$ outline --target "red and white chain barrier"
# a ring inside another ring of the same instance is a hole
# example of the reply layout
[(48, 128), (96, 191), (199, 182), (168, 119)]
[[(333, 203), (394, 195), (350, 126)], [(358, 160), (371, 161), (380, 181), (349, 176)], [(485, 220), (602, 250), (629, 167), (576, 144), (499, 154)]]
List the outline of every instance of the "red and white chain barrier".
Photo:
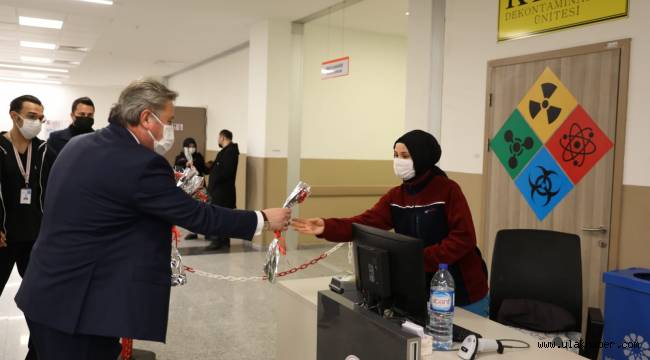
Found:
[[(240, 282), (259, 281), (266, 280), (266, 276), (239, 277), (235, 276), (217, 274), (203, 271), (189, 266), (185, 266), (186, 271), (195, 275), (207, 278), (231, 282)], [(312, 265), (316, 264), (320, 261), (326, 258), (338, 250), (346, 244), (344, 243), (339, 243), (332, 248), (316, 257), (300, 265), (278, 273), (278, 277), (283, 277), (305, 269)]]

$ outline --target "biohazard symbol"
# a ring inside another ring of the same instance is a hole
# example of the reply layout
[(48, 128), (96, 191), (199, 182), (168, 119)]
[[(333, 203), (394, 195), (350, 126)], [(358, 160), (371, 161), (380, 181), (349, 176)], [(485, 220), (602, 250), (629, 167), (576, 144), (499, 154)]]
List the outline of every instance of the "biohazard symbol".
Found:
[(573, 165), (579, 167), (583, 165), (587, 156), (593, 154), (597, 151), (597, 147), (593, 140), (594, 132), (591, 127), (582, 128), (577, 122), (571, 125), (569, 134), (564, 134), (560, 140), (560, 143), (563, 149), (562, 158), (565, 162), (573, 161)]
[(525, 150), (529, 150), (533, 148), (534, 143), (533, 138), (529, 136), (525, 137), (523, 141), (519, 138), (514, 136), (513, 132), (511, 130), (507, 130), (504, 134), (504, 138), (507, 143), (509, 143), (509, 149), (511, 156), (508, 160), (508, 166), (512, 169), (517, 168), (518, 164), (518, 158)]
[(562, 109), (554, 106), (550, 105), (550, 99), (553, 95), (557, 89), (557, 85), (550, 83), (541, 84), (542, 91), (544, 98), (541, 103), (536, 101), (530, 100), (529, 103), (529, 108), (530, 116), (534, 119), (544, 110), (547, 115), (547, 121), (549, 125), (556, 121), (560, 115)]
[(561, 189), (554, 189), (553, 182), (551, 176), (558, 173), (552, 170), (548, 170), (542, 166), (537, 166), (543, 173), (537, 177), (534, 182), (530, 177), (530, 175), (528, 180), (531, 190), (530, 196), (533, 201), (535, 201), (535, 195), (538, 195), (542, 197), (546, 197), (546, 202), (542, 205), (544, 206), (548, 205), (555, 196), (559, 194)]

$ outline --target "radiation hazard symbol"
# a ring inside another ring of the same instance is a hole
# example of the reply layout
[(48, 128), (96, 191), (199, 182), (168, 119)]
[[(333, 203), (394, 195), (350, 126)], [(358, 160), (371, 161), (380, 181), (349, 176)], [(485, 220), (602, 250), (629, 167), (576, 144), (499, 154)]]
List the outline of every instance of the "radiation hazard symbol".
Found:
[(518, 109), (525, 119), (541, 140), (542, 142), (546, 142), (563, 123), (576, 107), (578, 103), (575, 98), (550, 68), (546, 68), (519, 104)]

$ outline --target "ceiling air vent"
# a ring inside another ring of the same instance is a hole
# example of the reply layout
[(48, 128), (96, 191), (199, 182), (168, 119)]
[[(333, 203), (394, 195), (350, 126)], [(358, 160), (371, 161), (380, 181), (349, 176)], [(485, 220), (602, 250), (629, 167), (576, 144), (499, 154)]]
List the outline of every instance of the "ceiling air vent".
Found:
[(80, 64), (80, 62), (76, 61), (58, 60), (54, 60), (53, 64), (65, 65), (72, 66), (76, 66)]
[(89, 51), (90, 50), (86, 47), (73, 46), (61, 45), (60, 45), (58, 49), (64, 51), (81, 52), (85, 53)]

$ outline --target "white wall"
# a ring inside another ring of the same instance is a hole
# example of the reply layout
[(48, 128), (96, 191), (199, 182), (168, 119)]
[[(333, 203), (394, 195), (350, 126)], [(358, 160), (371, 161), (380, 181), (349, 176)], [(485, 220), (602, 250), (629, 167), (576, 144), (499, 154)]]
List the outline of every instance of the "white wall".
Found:
[(442, 90), (444, 71), (444, 54), (440, 49), (444, 48), (444, 33), (445, 29), (444, 12), (446, 0), (409, 0), (408, 33), (407, 81), (406, 86), (406, 108), (405, 131), (419, 129), (431, 132), (435, 137), (440, 138)]
[(248, 72), (249, 50), (246, 48), (181, 74), (169, 78), (169, 87), (180, 93), (176, 102), (176, 106), (203, 107), (207, 108), (207, 142), (206, 146), (208, 150), (218, 150), (218, 134), (220, 130), (227, 129), (233, 132), (235, 142), (239, 144), (240, 152), (247, 153), (247, 135), (248, 127), (247, 123), (248, 111)]
[(630, 0), (629, 18), (610, 21), (497, 44), (497, 27), (498, 1), (468, 0), (463, 1), (447, 1), (446, 16), (446, 36), (444, 62), (445, 70), (443, 92), (442, 146), (443, 150), (442, 167), (450, 171), (473, 173), (482, 173), (485, 109), (486, 68), (489, 60), (559, 49), (624, 38), (632, 38), (632, 43), (625, 158), (624, 184), (650, 186), (650, 153), (645, 146), (650, 135), (650, 122), (646, 104), (650, 89), (650, 68), (648, 64), (650, 57), (650, 23), (646, 17), (650, 12), (650, 0)]
[[(48, 121), (56, 122), (59, 129), (68, 126), (71, 120), (70, 115), (72, 102), (79, 97), (87, 96), (91, 98), (95, 104), (96, 108), (94, 129), (98, 129), (106, 126), (109, 112), (113, 104), (116, 103), (122, 88), (114, 87), (85, 87), (61, 85), (49, 85), (14, 82), (0, 82), (0, 109), (5, 109), (0, 112), (0, 130), (3, 131), (9, 130), (13, 125), (12, 121), (9, 115), (9, 105), (12, 100), (19, 96), (27, 94), (36, 96), (44, 104), (44, 113)], [(40, 137), (45, 137), (45, 129)]]
[(263, 21), (254, 25), (250, 30), (249, 89), (248, 99), (249, 155), (257, 157), (284, 158), (288, 156), (288, 132), (290, 101), (290, 85), (292, 58), (292, 45), (291, 22), (286, 19), (274, 19)]
[[(345, 159), (384, 160), (392, 158), (392, 144), (404, 132), (407, 41), (405, 37), (345, 29), (344, 39), (339, 31), (322, 25), (306, 24), (304, 35), (304, 67), (302, 136), (301, 158), (322, 159)], [(320, 63), (342, 56), (350, 56), (350, 76), (321, 80)], [(331, 39), (343, 39), (333, 44)]]

